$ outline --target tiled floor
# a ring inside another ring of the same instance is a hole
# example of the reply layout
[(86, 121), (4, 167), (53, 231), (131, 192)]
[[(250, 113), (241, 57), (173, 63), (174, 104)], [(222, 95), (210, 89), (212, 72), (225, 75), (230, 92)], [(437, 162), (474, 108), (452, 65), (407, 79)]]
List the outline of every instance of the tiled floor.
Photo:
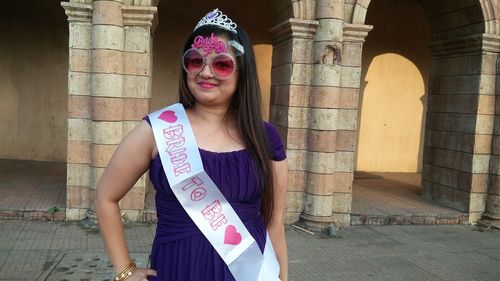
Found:
[(355, 174), (355, 178), (353, 186), (353, 194), (351, 214), (351, 224), (356, 225), (365, 224), (442, 224), (463, 223), (467, 222), (467, 214), (462, 213), (457, 211), (440, 205), (435, 202), (428, 200), (420, 196), (420, 185), (421, 175), (416, 173), (369, 173), (361, 172)]
[[(57, 220), (64, 219), (64, 212), (66, 204), (66, 163), (0, 159), (0, 218), (23, 218), (46, 219), (53, 219)], [(57, 212), (50, 212), (49, 209), (51, 210)]]
[[(355, 225), (372, 224), (438, 224), (461, 223), (467, 221), (467, 215), (439, 205), (420, 196), (420, 174), (410, 173), (361, 173), (356, 173), (353, 189), (351, 224)], [(0, 218), (64, 219), (64, 211), (66, 203), (66, 163), (11, 160), (0, 160)], [(153, 188), (147, 187), (146, 206), (143, 218), (144, 221), (155, 221), (156, 217)], [(54, 214), (47, 211), (54, 206), (60, 209)]]

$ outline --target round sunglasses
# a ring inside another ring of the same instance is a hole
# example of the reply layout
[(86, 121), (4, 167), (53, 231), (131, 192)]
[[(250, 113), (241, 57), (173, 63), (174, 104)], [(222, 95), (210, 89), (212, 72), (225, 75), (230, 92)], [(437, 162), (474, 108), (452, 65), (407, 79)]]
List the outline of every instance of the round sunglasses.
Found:
[[(220, 53), (213, 57), (210, 61), (208, 65), (211, 72), (215, 78), (222, 80), (228, 80), (235, 71), (236, 67), (236, 62), (234, 58), (230, 54), (226, 53)], [(197, 75), (203, 70), (206, 65), (206, 57), (197, 49), (191, 48), (184, 53), (182, 61), (183, 67), (186, 72), (193, 75)]]

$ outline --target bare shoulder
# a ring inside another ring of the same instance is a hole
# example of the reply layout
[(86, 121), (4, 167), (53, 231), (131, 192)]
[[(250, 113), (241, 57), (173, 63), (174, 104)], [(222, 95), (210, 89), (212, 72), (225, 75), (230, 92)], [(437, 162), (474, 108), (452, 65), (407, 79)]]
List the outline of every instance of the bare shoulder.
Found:
[(123, 140), (120, 146), (124, 146), (128, 150), (133, 150), (137, 152), (144, 153), (148, 153), (149, 157), (153, 160), (157, 153), (156, 146), (152, 129), (150, 125), (146, 120), (142, 120), (138, 125), (131, 130)]

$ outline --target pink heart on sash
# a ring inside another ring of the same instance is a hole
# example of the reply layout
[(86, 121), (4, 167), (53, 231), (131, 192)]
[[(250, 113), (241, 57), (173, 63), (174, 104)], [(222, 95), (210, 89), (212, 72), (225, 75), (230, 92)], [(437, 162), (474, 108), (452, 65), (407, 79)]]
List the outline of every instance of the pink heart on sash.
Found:
[(177, 121), (177, 117), (174, 111), (170, 110), (166, 110), (160, 114), (158, 118), (169, 123), (173, 123)]
[(224, 244), (238, 245), (241, 241), (241, 235), (238, 231), (237, 233), (236, 227), (232, 225), (228, 225), (225, 230)]

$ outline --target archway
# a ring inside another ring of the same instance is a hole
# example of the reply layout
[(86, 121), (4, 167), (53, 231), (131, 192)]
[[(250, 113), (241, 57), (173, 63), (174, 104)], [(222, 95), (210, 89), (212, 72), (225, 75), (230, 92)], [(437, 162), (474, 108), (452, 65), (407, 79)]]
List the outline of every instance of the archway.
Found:
[[(428, 88), (428, 110), (426, 117), (422, 172), (422, 192), (424, 196), (461, 212), (468, 213), (471, 221), (477, 221), (484, 210), (484, 203), (488, 190), (487, 178), (490, 172), (488, 162), (490, 158), (491, 146), (487, 140), (491, 140), (492, 134), (494, 110), (486, 112), (481, 110), (481, 103), (492, 103), (484, 101), (487, 96), (494, 95), (494, 87), (488, 86), (495, 79), (488, 69), (494, 65), (495, 55), (489, 55), (488, 38), (485, 34), (496, 32), (497, 24), (489, 1), (417, 1), (413, 5), (420, 5), (433, 33), (430, 45), (430, 60)], [(393, 1), (358, 1), (352, 14), (354, 23), (364, 23), (366, 12), (368, 10), (367, 23), (371, 10), (381, 4)], [(421, 37), (421, 32), (413, 33)], [(361, 122), (363, 122), (363, 112), (361, 112)], [(364, 138), (360, 135), (360, 145)]]
[(67, 79), (68, 45), (68, 29), (65, 17), (61, 10), (60, 1), (50, 1), (42, 3), (38, 1), (5, 1), (0, 4), (0, 115), (0, 127), (0, 187), (1, 191), (0, 208), (2, 216), (37, 218), (63, 219), (66, 202)]

